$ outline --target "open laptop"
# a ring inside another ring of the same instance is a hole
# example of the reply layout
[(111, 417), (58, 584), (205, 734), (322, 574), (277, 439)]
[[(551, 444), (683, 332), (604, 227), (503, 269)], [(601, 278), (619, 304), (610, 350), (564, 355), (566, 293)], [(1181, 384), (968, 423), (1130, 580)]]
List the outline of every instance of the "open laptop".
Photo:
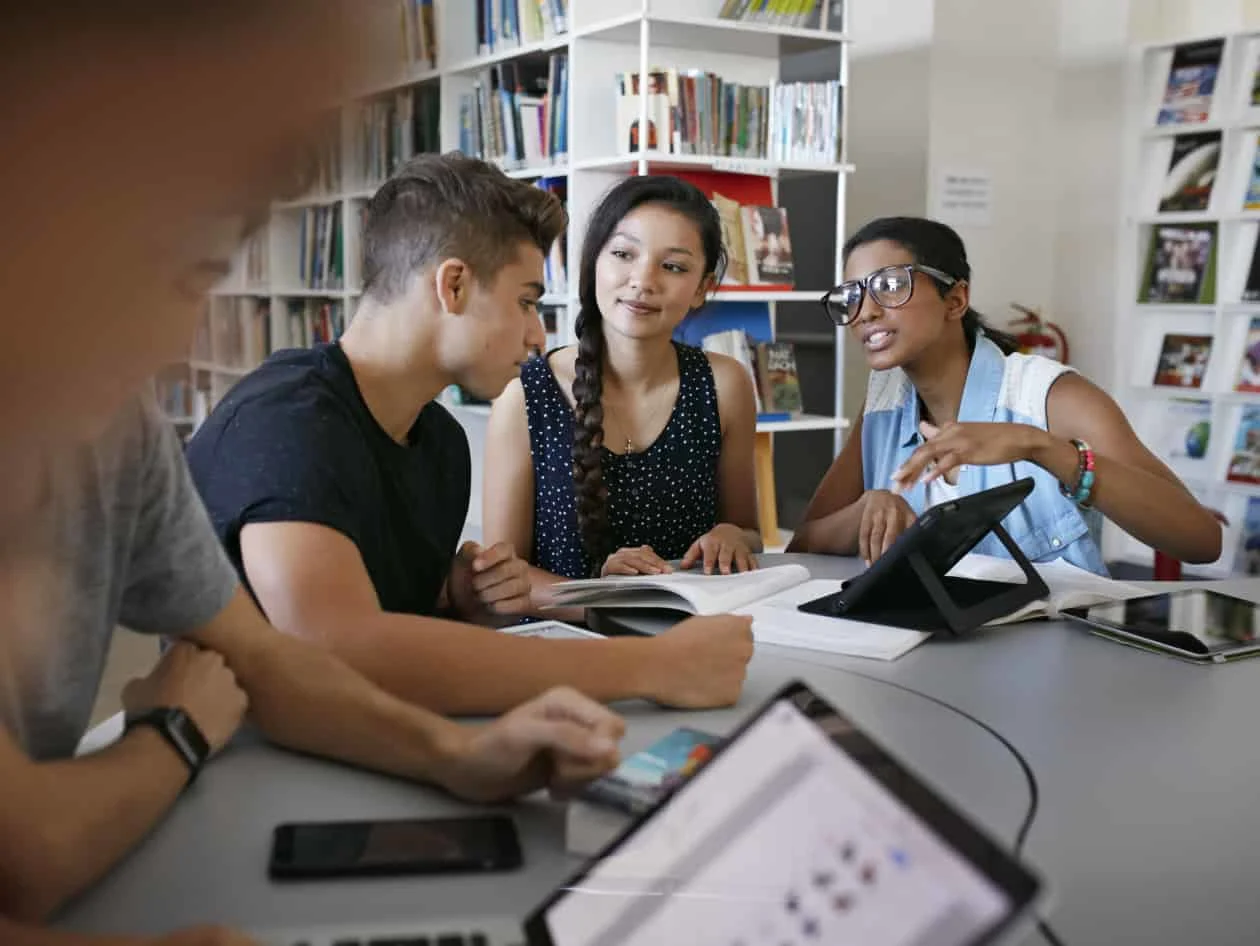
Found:
[(795, 681), (778, 692), (720, 746), (712, 760), (552, 893), (521, 923), (490, 919), (373, 929), (363, 927), (266, 937), (274, 946), (504, 946), (521, 943), (530, 946), (777, 946), (782, 943), (829, 946), (988, 946), (1026, 932), (1042, 887), (1036, 877), (806, 685)]

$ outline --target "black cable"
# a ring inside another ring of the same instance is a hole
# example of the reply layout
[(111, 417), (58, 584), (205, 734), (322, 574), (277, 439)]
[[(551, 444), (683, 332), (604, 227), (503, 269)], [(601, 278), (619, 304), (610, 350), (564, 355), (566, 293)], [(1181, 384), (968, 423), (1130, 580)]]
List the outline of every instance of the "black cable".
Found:
[[(1012, 851), (1016, 857), (1022, 857), (1022, 851), (1039, 808), (1040, 794), (1039, 785), (1032, 767), (1013, 743), (987, 722), (964, 710), (935, 696), (887, 679), (844, 667), (830, 667), (836, 670), (869, 681), (885, 685), (921, 698), (951, 712), (976, 725), (988, 733), (1003, 746), (1016, 761), (1024, 775), (1029, 794), (1029, 807), (1015, 835)], [(1037, 929), (1050, 946), (1066, 946), (1045, 918), (1037, 917)]]
[(842, 672), (870, 681), (882, 684), (919, 697), (947, 710), (982, 728), (1000, 743), (1016, 761), (1024, 774), (1030, 797), (1028, 809), (1016, 833), (1012, 849), (1015, 856), (1020, 856), (1039, 807), (1039, 786), (1032, 768), (1013, 743), (987, 722), (962, 709), (939, 698), (894, 681), (846, 668), (832, 667)]
[(1051, 946), (1064, 946), (1063, 942), (1054, 932), (1046, 920), (1038, 918), (1037, 925), (1037, 929)]

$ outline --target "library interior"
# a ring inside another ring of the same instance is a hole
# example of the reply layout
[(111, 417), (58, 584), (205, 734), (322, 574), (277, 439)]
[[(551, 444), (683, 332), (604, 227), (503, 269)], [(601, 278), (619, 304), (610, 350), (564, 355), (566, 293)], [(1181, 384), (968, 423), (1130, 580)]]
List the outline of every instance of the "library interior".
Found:
[(14, 477), (0, 498), (0, 773), (0, 942), (6, 946), (926, 946), (1256, 943), (1260, 849), (1250, 837), (1260, 656), (1260, 0), (229, 0), (123, 0), (113, 9), (19, 2), (0, 40), (10, 91), (0, 274), (14, 307), (0, 373), (0, 451)]

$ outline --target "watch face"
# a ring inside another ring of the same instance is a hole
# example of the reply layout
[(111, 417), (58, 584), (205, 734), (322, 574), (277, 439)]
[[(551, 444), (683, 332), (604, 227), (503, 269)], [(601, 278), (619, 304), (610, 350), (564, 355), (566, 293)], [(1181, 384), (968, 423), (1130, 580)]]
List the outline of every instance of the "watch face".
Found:
[(199, 764), (208, 756), (208, 746), (195, 724), (181, 708), (172, 708), (167, 714), (167, 729), (171, 737), (185, 756)]

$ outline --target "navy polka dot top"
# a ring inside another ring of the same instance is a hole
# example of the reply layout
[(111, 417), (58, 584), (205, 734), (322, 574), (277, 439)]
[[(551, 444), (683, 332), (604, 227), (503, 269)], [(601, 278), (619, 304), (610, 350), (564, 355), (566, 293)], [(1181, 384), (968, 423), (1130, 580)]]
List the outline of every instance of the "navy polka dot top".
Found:
[[(645, 451), (621, 455), (602, 447), (602, 472), (608, 496), (608, 522), (614, 549), (647, 545), (668, 561), (682, 557), (692, 543), (718, 524), (717, 470), (721, 446), (721, 428), (716, 388), (710, 363), (702, 350), (674, 342), (680, 373), (679, 393), (672, 412), (660, 436)], [(578, 523), (572, 459), (575, 416), (546, 357), (536, 357), (523, 365), (521, 375), (527, 411), (534, 477), (534, 501), (532, 565), (573, 580), (592, 576), (595, 566), (583, 549)]]

